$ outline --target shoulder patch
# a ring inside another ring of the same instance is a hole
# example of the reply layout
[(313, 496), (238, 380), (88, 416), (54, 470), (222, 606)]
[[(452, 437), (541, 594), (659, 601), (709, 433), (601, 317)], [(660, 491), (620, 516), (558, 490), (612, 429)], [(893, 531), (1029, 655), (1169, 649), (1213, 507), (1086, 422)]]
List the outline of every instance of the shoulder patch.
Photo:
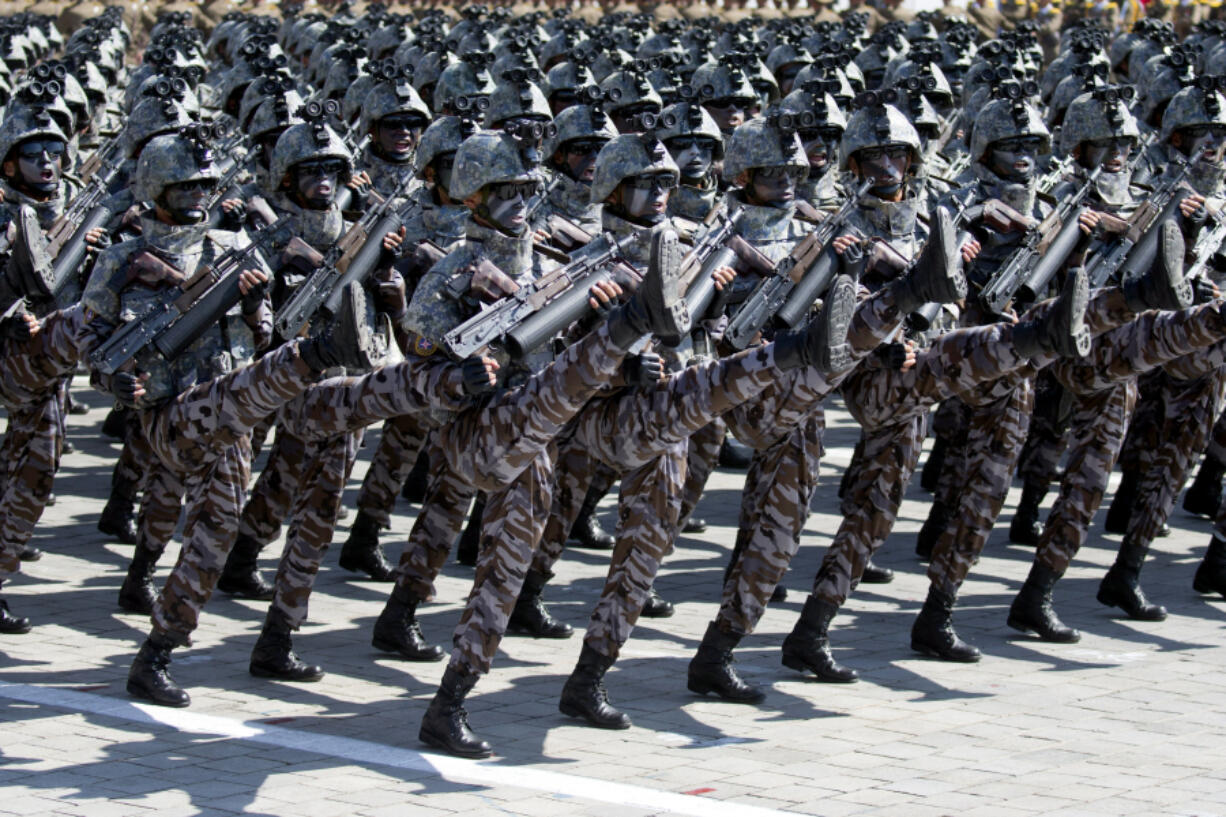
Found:
[(412, 347), (413, 353), (420, 357), (426, 357), (430, 356), (436, 352), (438, 347), (433, 344), (430, 340), (420, 335), (416, 335), (413, 342)]

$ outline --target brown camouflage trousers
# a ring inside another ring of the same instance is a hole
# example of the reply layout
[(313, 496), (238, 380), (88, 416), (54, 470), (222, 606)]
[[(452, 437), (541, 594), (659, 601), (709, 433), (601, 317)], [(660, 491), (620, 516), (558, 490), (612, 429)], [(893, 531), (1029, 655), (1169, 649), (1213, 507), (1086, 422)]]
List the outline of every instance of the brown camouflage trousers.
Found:
[(423, 501), (396, 569), (396, 584), (421, 600), (433, 599), (436, 593), (434, 582), (444, 566), (453, 545), (463, 526), (473, 499), (478, 491), (450, 469), (433, 436), (429, 436), (426, 443), (431, 466)]
[(554, 469), (555, 478), (551, 510), (532, 564), (533, 570), (549, 577), (553, 575), (553, 567), (562, 556), (566, 542), (589, 489), (596, 484), (610, 486), (617, 481), (618, 472), (591, 456), (585, 446), (577, 442), (573, 434), (567, 433), (559, 437)]
[(83, 314), (80, 307), (53, 312), (42, 320), (40, 331), (23, 343), (7, 339), (0, 354), (0, 401), (8, 411), (8, 426), (0, 450), (3, 461), (0, 489), (0, 578), (19, 571), (19, 555), (30, 539), (51, 493), (55, 474), (62, 454), (66, 419), (63, 411), (64, 379), (75, 367), (81, 353), (79, 345)]
[(282, 525), (289, 516), (290, 507), (300, 483), (300, 477), (314, 452), (313, 447), (280, 424), (275, 424), (276, 431), (265, 466), (252, 489), (240, 518), (239, 534), (251, 538), (265, 546), (278, 538)]
[(813, 594), (839, 607), (860, 581), (865, 566), (891, 532), (906, 487), (917, 462), (924, 437), (927, 409), (942, 399), (973, 390), (986, 381), (1001, 380), (1000, 391), (1015, 388), (1016, 379), (1004, 377), (1018, 369), (1030, 369), (1030, 362), (1012, 348), (1012, 325), (998, 324), (949, 332), (917, 355), (915, 366), (911, 370), (859, 369), (841, 386), (849, 411), (862, 426), (864, 446), (863, 463), (844, 493), (844, 518), (814, 580)]
[(140, 424), (135, 413), (128, 412), (124, 432), (124, 442), (113, 473), (116, 480), (121, 480), (131, 486), (132, 494), (127, 498), (134, 499), (145, 477), (148, 463), (152, 462), (154, 458), (146, 459), (139, 458), (134, 451), (131, 441), (132, 435), (140, 433)]
[(721, 417), (717, 419), (691, 436), (688, 445), (685, 485), (683, 491), (679, 519), (679, 525), (689, 519), (700, 500), (706, 484), (718, 461), (720, 451), (727, 429), (726, 424)]
[(426, 422), (411, 415), (388, 419), (383, 426), (379, 444), (375, 451), (357, 497), (357, 508), (375, 521), (381, 529), (389, 527), (391, 515), (398, 495), (413, 468), (424, 445), (429, 428)]
[(1026, 485), (1048, 486), (1054, 478), (1068, 444), (1068, 434), (1072, 411), (1072, 397), (1057, 380), (1048, 367), (1041, 370), (1035, 378), (1035, 408), (1031, 415), (1028, 433), (1018, 458), (1017, 470), (1019, 479)]
[(930, 425), (933, 436), (946, 446), (934, 494), (934, 503), (950, 509), (955, 506), (965, 483), (964, 474), (967, 467), (970, 428), (973, 409), (958, 396), (942, 401), (932, 416)]
[(124, 447), (135, 462), (144, 464), (141, 488), (141, 501), (137, 521), (137, 548), (146, 551), (156, 562), (172, 538), (182, 513), (185, 488), (181, 474), (162, 465), (146, 438), (138, 420), (134, 428), (130, 428)]
[(1095, 338), (1087, 358), (1059, 360), (1051, 366), (1052, 375), (1075, 396), (1067, 465), (1059, 494), (1045, 524), (1035, 558), (1059, 576), (1063, 574), (1085, 540), (1090, 522), (1100, 505), (1137, 397), (1136, 376), (1199, 350), (1205, 366), (1221, 366), (1226, 324), (1218, 313), (1218, 304), (1212, 303), (1172, 312), (1147, 312), (1132, 321)]
[(236, 538), (250, 474), (250, 430), (268, 415), (279, 410), (279, 421), (311, 443), (357, 430), (381, 419), (434, 407), (453, 408), (464, 404), (459, 367), (440, 361), (413, 361), (387, 367), (360, 378), (334, 378), (318, 384), (298, 357), (297, 345), (288, 343), (241, 370), (193, 387), (162, 406), (141, 413), (145, 437), (164, 465), (182, 474), (187, 505), (183, 547), (179, 558), (153, 609), (154, 630), (178, 642), (187, 644)]
[[(953, 493), (951, 523), (942, 533), (934, 547), (928, 571), (929, 580), (941, 591), (955, 596), (983, 549), (1007, 497), (1016, 460), (1026, 436), (1034, 401), (1033, 380), (1024, 377), (1015, 389), (1004, 396), (986, 400), (977, 400), (976, 392), (964, 393), (960, 402), (968, 408), (966, 435), (956, 460), (961, 483)], [(943, 481), (948, 468), (944, 468)]]
[(1211, 456), (1222, 462), (1226, 462), (1226, 411), (1218, 411), (1209, 436), (1209, 441), (1206, 450), (1206, 455)]

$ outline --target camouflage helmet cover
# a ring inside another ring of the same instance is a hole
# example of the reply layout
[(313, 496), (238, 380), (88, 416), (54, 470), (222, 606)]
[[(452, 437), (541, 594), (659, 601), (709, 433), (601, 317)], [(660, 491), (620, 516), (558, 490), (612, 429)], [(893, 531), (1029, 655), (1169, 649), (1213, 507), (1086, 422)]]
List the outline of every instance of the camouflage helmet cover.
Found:
[[(423, 117), (423, 125), (431, 120), (431, 112), (412, 85), (410, 80), (411, 72), (396, 67), (392, 64), (387, 64), (385, 73), (376, 78), (375, 84), (368, 92), (362, 104), (359, 122), (359, 133), (368, 133), (377, 122), (387, 116), (409, 113)], [(390, 76), (386, 74), (393, 71), (398, 73)]]
[(744, 172), (751, 169), (769, 167), (793, 167), (807, 171), (809, 164), (797, 130), (814, 126), (817, 118), (807, 112), (795, 114), (788, 111), (773, 111), (766, 116), (753, 118), (734, 129), (728, 140), (724, 168), (725, 177), (731, 181), (735, 180)]
[(432, 122), (423, 133), (418, 145), (414, 160), (414, 173), (419, 178), (424, 178), (424, 171), (438, 156), (455, 152), (462, 142), (477, 131), (478, 126), (472, 119), (455, 116), (442, 116)]
[(892, 104), (883, 100), (892, 96), (887, 92), (868, 92), (857, 99), (863, 101), (849, 120), (840, 145), (840, 170), (850, 170), (849, 161), (853, 154), (862, 149), (890, 144), (904, 144), (911, 148), (913, 162), (918, 162), (921, 157), (920, 139), (915, 127), (905, 115)]
[(667, 145), (670, 139), (682, 136), (701, 136), (715, 140), (714, 158), (718, 161), (724, 157), (724, 137), (713, 118), (696, 100), (688, 99), (670, 105), (661, 112), (661, 118), (666, 123), (656, 131), (657, 137)]
[(1045, 141), (1040, 153), (1047, 153), (1050, 149), (1051, 134), (1038, 111), (1024, 99), (997, 98), (990, 101), (973, 120), (969, 143), (971, 158), (976, 161), (980, 160), (994, 142), (1021, 136), (1039, 136)]
[(604, 145), (596, 158), (594, 177), (591, 186), (591, 202), (595, 204), (603, 203), (625, 179), (647, 173), (664, 172), (671, 173), (675, 184), (680, 178), (679, 168), (653, 131), (642, 134), (622, 134)]
[(1127, 106), (1135, 94), (1131, 86), (1105, 86), (1082, 94), (1075, 98), (1066, 111), (1061, 132), (1060, 151), (1070, 155), (1074, 148), (1084, 142), (1121, 137), (1139, 139), (1140, 133), (1137, 120)]
[(270, 165), (270, 181), (278, 187), (295, 164), (311, 160), (335, 158), (345, 161), (347, 169), (343, 180), (347, 182), (353, 166), (352, 155), (340, 136), (323, 121), (326, 116), (334, 116), (339, 109), (334, 100), (325, 103), (313, 102), (302, 107), (296, 114), (305, 121), (291, 126), (280, 135), (273, 150)]
[(1199, 84), (1214, 85), (1217, 78), (1202, 77), (1197, 85), (1184, 88), (1172, 98), (1162, 118), (1160, 136), (1162, 142), (1167, 142), (1172, 134), (1179, 129), (1196, 125), (1226, 125), (1226, 99), (1221, 88), (1206, 88)]
[[(209, 139), (214, 138), (218, 135), (211, 126), (197, 125), (191, 128), (185, 128), (182, 133), (171, 133), (159, 135), (150, 140), (140, 155), (131, 186), (136, 201), (152, 203), (157, 200), (169, 185), (200, 179), (219, 179), (222, 174), (215, 157), (207, 146)], [(192, 139), (185, 135), (194, 132)]]
[(602, 138), (609, 140), (617, 137), (618, 133), (609, 118), (601, 108), (594, 104), (582, 102), (563, 110), (554, 121), (556, 132), (546, 140), (543, 150), (544, 156), (551, 157), (568, 142), (579, 139)]
[(523, 142), (505, 131), (485, 130), (476, 133), (464, 140), (456, 151), (450, 194), (457, 200), (464, 200), (476, 194), (489, 185), (511, 182), (542, 182), (543, 177), (539, 168), (539, 156)]
[(67, 137), (45, 108), (35, 105), (17, 103), (8, 105), (3, 122), (0, 126), (0, 160), (7, 159), (11, 151), (22, 142), (32, 139), (58, 139), (67, 143)]

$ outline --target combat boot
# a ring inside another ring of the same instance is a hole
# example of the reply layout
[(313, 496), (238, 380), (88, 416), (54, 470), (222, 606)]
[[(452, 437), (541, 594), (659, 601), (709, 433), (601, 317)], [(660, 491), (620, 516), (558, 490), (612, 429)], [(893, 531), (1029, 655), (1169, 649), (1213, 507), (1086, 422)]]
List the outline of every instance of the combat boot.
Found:
[(1126, 534), (1129, 521), (1137, 499), (1140, 479), (1140, 474), (1135, 468), (1123, 471), (1121, 481), (1110, 506), (1104, 524), (1104, 530), (1109, 533), (1116, 534)]
[(959, 638), (953, 627), (952, 614), (956, 596), (939, 591), (935, 586), (930, 586), (927, 598), (913, 626), (911, 634), (911, 648), (922, 654), (953, 662), (974, 663), (980, 660), (981, 655), (978, 649)]
[(262, 545), (252, 537), (240, 534), (230, 552), (217, 583), (217, 589), (239, 598), (266, 601), (273, 599), (274, 587), (264, 580), (258, 568), (258, 557)]
[(683, 521), (680, 527), (681, 533), (692, 534), (703, 533), (708, 529), (708, 523), (704, 518), (691, 516)]
[(529, 570), (526, 575), (520, 592), (507, 624), (507, 632), (512, 634), (527, 635), (537, 638), (564, 639), (569, 638), (573, 632), (571, 626), (553, 617), (541, 597), (545, 585), (550, 577), (536, 570)]
[(1210, 517), (1215, 516), (1221, 502), (1222, 492), (1222, 479), (1226, 471), (1226, 465), (1210, 454), (1207, 453), (1193, 482), (1185, 494), (1182, 505), (1184, 510), (1193, 514)]
[(931, 221), (931, 235), (920, 256), (905, 276), (893, 286), (892, 293), (899, 312), (906, 315), (929, 303), (952, 303), (960, 300), (967, 295), (967, 283), (963, 268), (963, 262), (952, 217), (946, 208), (937, 208)]
[(475, 568), (480, 554), (480, 538), (483, 514), (485, 506), (485, 494), (478, 494), (471, 509), (466, 525), (460, 536), (456, 551), (456, 559), (459, 564)]
[(576, 546), (589, 549), (610, 550), (615, 546), (616, 540), (614, 536), (603, 530), (595, 514), (597, 505), (605, 492), (598, 486), (594, 486), (588, 489), (578, 515), (572, 527), (568, 541), (574, 542)]
[(1226, 542), (1214, 535), (1211, 540), (1206, 553), (1194, 576), (1193, 587), (1196, 592), (1204, 594), (1217, 593), (1226, 598)]
[(152, 581), (160, 553), (152, 552), (142, 546), (138, 546), (135, 550), (118, 597), (118, 604), (121, 609), (132, 613), (151, 614), (157, 593)]
[(865, 567), (862, 573), (860, 581), (863, 584), (890, 584), (894, 579), (895, 575), (892, 569), (876, 565), (870, 558)]
[(917, 535), (915, 551), (917, 556), (923, 561), (928, 561), (932, 558), (932, 554), (936, 544), (952, 520), (952, 511), (942, 500), (935, 500), (932, 505), (929, 514)]
[(675, 612), (675, 608), (673, 604), (659, 595), (652, 586), (640, 614), (643, 618), (669, 618), (673, 616)]
[(805, 366), (827, 373), (844, 369), (851, 365), (851, 348), (847, 341), (847, 332), (856, 307), (855, 292), (857, 287), (851, 278), (839, 274), (825, 293), (821, 310), (802, 328), (777, 333), (774, 340), (775, 364), (783, 371)]
[(684, 255), (676, 232), (669, 228), (652, 233), (648, 269), (635, 294), (628, 302), (613, 310), (608, 320), (608, 329), (611, 341), (619, 349), (628, 350), (644, 336), (682, 337), (690, 330), (690, 317), (682, 288), (681, 263)]
[(755, 704), (764, 700), (766, 696), (761, 689), (742, 680), (732, 666), (733, 660), (732, 652), (742, 638), (741, 634), (722, 631), (714, 621), (709, 624), (695, 656), (688, 666), (687, 689), (701, 695), (713, 692), (725, 701)]
[(374, 626), (372, 645), (381, 651), (395, 653), (408, 661), (435, 662), (443, 659), (446, 655), (441, 648), (427, 643), (415, 617), (416, 606), (421, 602), (409, 591), (397, 584)]
[(190, 697), (169, 674), (170, 653), (176, 644), (172, 639), (152, 632), (142, 645), (130, 669), (126, 686), (127, 692), (134, 697), (146, 700), (158, 705), (172, 707), (187, 707), (190, 703)]
[(858, 672), (836, 662), (830, 650), (828, 635), (829, 624), (839, 608), (811, 594), (806, 600), (800, 618), (782, 645), (782, 662), (784, 666), (802, 672), (806, 670), (813, 672), (820, 681), (835, 683), (850, 683), (858, 680)]
[(480, 758), (488, 757), (493, 753), (490, 745), (476, 736), (468, 726), (467, 713), (463, 705), (465, 698), (475, 685), (478, 678), (477, 674), (468, 674), (448, 665), (438, 689), (423, 718), (419, 732), (419, 740), (427, 745), (461, 757)]
[(347, 571), (367, 574), (371, 580), (378, 582), (389, 582), (394, 580), (394, 569), (386, 559), (379, 542), (379, 526), (376, 520), (364, 511), (360, 511), (351, 528), (349, 537), (342, 548), (339, 558), (339, 566)]
[(1019, 631), (1036, 633), (1042, 640), (1058, 643), (1074, 643), (1080, 640), (1081, 635), (1078, 631), (1063, 624), (1055, 613), (1052, 602), (1054, 586), (1059, 577), (1046, 565), (1035, 562), (1024, 584), (1012, 603), (1007, 621), (1008, 626)]
[(119, 473), (118, 464), (113, 472), (111, 493), (96, 526), (99, 531), (123, 544), (134, 545), (137, 540), (137, 526), (135, 503), (138, 487), (135, 481), (127, 478)]
[(126, 439), (129, 414), (130, 410), (123, 406), (115, 406), (108, 413), (102, 424), (101, 431), (103, 435), (116, 440), (122, 441)]
[(921, 472), (920, 482), (921, 488), (929, 493), (936, 493), (940, 477), (949, 443), (943, 437), (936, 437), (932, 450)]
[(44, 552), (40, 549), (27, 543), (22, 548), (19, 554), (19, 560), (23, 562), (33, 562), (41, 560)]
[(298, 349), (302, 361), (313, 371), (321, 374), (329, 369), (338, 368), (364, 371), (376, 367), (384, 358), (385, 352), (375, 333), (371, 331), (366, 321), (367, 295), (360, 283), (354, 282), (344, 290), (340, 309), (327, 326), (318, 336), (299, 342)]
[(298, 682), (311, 682), (320, 680), (325, 674), (321, 667), (302, 662), (293, 650), (290, 624), (284, 612), (274, 606), (268, 610), (263, 628), (252, 652), (249, 667), (250, 674), (256, 677)]
[(1149, 547), (1131, 542), (1126, 538), (1121, 546), (1115, 562), (1101, 582), (1096, 597), (1100, 603), (1121, 608), (1131, 619), (1145, 621), (1161, 621), (1166, 619), (1167, 611), (1162, 605), (1150, 603), (1139, 584), (1139, 574)]
[(1022, 495), (1010, 526), (1009, 537), (1012, 543), (1037, 547), (1044, 527), (1039, 520), (1040, 504), (1047, 491), (1047, 485), (1043, 483), (1026, 482), (1023, 487)]
[(0, 634), (11, 635), (28, 633), (32, 628), (31, 621), (27, 618), (14, 616), (10, 610), (7, 601), (0, 599)]
[(1185, 242), (1181, 229), (1175, 220), (1171, 219), (1160, 224), (1157, 252), (1154, 262), (1145, 275), (1125, 282), (1122, 288), (1127, 306), (1134, 312), (1140, 313), (1149, 310), (1177, 310), (1186, 308), (1193, 304), (1193, 288), (1184, 275)]
[(404, 484), (401, 491), (402, 498), (411, 503), (421, 504), (424, 500), (427, 491), (430, 472), (429, 456), (423, 450), (419, 455)]
[(1018, 354), (1026, 357), (1035, 358), (1053, 354), (1065, 357), (1083, 357), (1089, 352), (1091, 340), (1090, 334), (1084, 319), (1089, 297), (1088, 285), (1085, 270), (1079, 267), (1069, 271), (1060, 295), (1042, 317), (1018, 323), (1013, 325), (1013, 345)]
[(721, 445), (717, 463), (719, 467), (736, 470), (745, 470), (749, 467), (753, 454), (753, 450), (730, 435), (726, 435)]
[(559, 702), (559, 710), (569, 717), (585, 719), (591, 725), (604, 729), (628, 729), (632, 724), (630, 718), (610, 704), (603, 678), (615, 659), (603, 655), (585, 643), (575, 668), (565, 683)]

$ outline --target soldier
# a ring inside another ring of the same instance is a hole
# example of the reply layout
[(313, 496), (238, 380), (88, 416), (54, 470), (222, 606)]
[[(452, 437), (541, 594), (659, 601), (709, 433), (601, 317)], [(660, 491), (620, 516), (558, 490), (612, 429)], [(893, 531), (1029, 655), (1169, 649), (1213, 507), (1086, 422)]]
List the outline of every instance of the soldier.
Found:
[(356, 171), (382, 198), (390, 195), (407, 179), (415, 176), (414, 153), (424, 130), (431, 120), (431, 113), (410, 83), (411, 72), (387, 67), (362, 102), (357, 132), (370, 136), (370, 140), (356, 161)]

